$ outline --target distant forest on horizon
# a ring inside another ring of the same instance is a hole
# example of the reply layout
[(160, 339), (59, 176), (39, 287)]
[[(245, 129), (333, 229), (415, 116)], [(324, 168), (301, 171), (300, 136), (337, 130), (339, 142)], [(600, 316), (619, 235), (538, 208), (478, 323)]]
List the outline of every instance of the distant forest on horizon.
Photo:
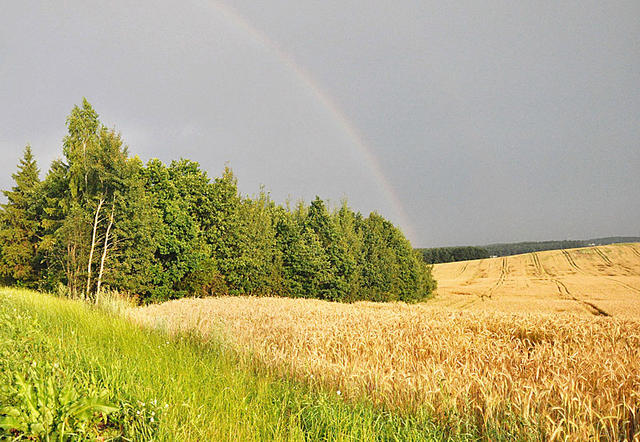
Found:
[(614, 236), (610, 237), (606, 237), (583, 240), (561, 240), (539, 241), (516, 242), (510, 243), (497, 243), (480, 246), (460, 246), (429, 248), (416, 248), (427, 264), (431, 264), (462, 261), (476, 259), (483, 259), (495, 256), (500, 257), (549, 250), (589, 247), (593, 245), (602, 245), (632, 242), (640, 242), (640, 237), (630, 236)]

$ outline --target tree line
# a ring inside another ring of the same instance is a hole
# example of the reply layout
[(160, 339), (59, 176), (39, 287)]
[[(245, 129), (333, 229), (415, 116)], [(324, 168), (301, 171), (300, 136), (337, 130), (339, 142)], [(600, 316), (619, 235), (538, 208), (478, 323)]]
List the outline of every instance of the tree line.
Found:
[(507, 243), (491, 244), (483, 247), (492, 255), (501, 256), (507, 256), (542, 251), (574, 248), (585, 247), (589, 244), (581, 240), (559, 240), (557, 241), (545, 241), (533, 242), (535, 241), (512, 243)]
[(420, 254), (425, 263), (430, 264), (463, 261), (467, 260), (488, 258), (490, 255), (486, 249), (480, 247), (468, 246), (462, 246), (458, 247), (452, 247), (430, 248), (416, 249)]
[(585, 240), (567, 240), (535, 241), (511, 243), (499, 243), (482, 246), (466, 246), (431, 248), (424, 248), (416, 249), (427, 264), (432, 264), (462, 261), (467, 260), (488, 258), (492, 256), (507, 256), (541, 251), (588, 247), (593, 246), (620, 243), (640, 242), (640, 237), (605, 237)]
[(227, 167), (219, 178), (210, 179), (196, 162), (184, 158), (166, 165), (154, 158), (145, 164), (137, 157), (131, 157), (119, 133), (102, 125), (95, 110), (85, 98), (80, 106), (75, 106), (67, 119), (68, 132), (63, 141), (62, 158), (53, 162), (43, 180), (31, 150), (28, 145), (13, 177), (15, 186), (4, 192), (7, 200), (0, 211), (0, 277), (5, 284), (62, 292), (71, 297), (96, 301), (106, 288), (138, 296), (142, 302), (155, 302), (188, 296), (252, 294), (316, 298), (339, 301), (417, 301), (428, 297), (435, 287), (430, 268), (423, 262), (399, 229), (375, 212), (366, 217), (351, 210), (346, 203), (332, 210), (317, 196), (310, 204), (278, 205), (263, 191), (253, 197), (240, 195), (233, 172)]
[(621, 243), (640, 242), (640, 237), (628, 237), (617, 236), (613, 237), (596, 238), (583, 240), (567, 240), (535, 241), (512, 243), (505, 243), (491, 244), (483, 246), (491, 255), (504, 256), (550, 250), (578, 248), (611, 244)]

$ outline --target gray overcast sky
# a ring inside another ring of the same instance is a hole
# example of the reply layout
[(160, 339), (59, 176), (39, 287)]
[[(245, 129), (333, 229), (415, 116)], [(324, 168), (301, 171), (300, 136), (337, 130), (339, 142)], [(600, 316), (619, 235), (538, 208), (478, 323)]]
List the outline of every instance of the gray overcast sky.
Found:
[[(254, 194), (263, 183), (277, 201), (322, 196), (336, 203), (344, 197), (363, 214), (375, 209), (405, 229), (416, 246), (429, 246), (640, 234), (640, 1), (470, 1), (228, 0), (223, 3), (201, 0), (166, 2), (100, 1), (4, 1), (0, 2), (0, 187), (7, 188), (24, 144), (31, 143), (43, 170), (60, 154), (66, 115), (85, 95), (100, 114), (103, 122), (120, 130), (132, 154), (169, 161), (183, 156), (199, 162), (214, 177), (228, 164), (235, 170), (243, 193)], [(384, 191), (385, 185), (357, 146), (348, 125), (360, 134), (406, 213), (405, 217)]]

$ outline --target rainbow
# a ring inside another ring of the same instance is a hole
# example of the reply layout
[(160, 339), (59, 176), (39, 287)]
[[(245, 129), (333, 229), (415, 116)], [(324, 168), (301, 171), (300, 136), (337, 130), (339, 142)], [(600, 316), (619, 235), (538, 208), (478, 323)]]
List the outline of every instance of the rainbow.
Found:
[(373, 175), (385, 198), (391, 205), (399, 224), (410, 239), (414, 239), (414, 232), (407, 214), (395, 189), (383, 172), (381, 165), (370, 146), (366, 143), (363, 136), (357, 128), (348, 118), (332, 97), (323, 90), (313, 76), (276, 42), (256, 27), (229, 5), (215, 0), (204, 0), (199, 2), (202, 6), (212, 6), (230, 22), (259, 42), (277, 56), (280, 61), (298, 77), (302, 84), (306, 86), (323, 106), (328, 109), (340, 127), (348, 136)]

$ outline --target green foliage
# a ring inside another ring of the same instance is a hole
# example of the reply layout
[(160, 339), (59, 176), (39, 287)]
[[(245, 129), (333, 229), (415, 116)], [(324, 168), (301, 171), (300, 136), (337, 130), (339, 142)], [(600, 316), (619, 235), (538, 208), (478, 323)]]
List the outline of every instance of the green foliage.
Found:
[(14, 373), (13, 380), (6, 387), (4, 394), (12, 405), (0, 407), (0, 431), (18, 433), (21, 437), (34, 438), (52, 438), (58, 440), (69, 440), (87, 436), (91, 429), (96, 428), (99, 424), (104, 422), (104, 416), (119, 410), (106, 400), (106, 392), (91, 391), (80, 394), (71, 383), (60, 388), (56, 383), (49, 367), (43, 368), (30, 368), (27, 377), (19, 373)]
[(151, 299), (160, 300), (195, 295), (208, 295), (208, 284), (216, 278), (216, 264), (212, 257), (211, 246), (207, 243), (202, 226), (203, 213), (198, 206), (207, 196), (209, 183), (205, 173), (200, 170), (198, 164), (188, 161), (174, 162), (169, 168), (157, 160), (151, 160), (144, 171), (154, 207), (161, 219), (154, 234), (157, 247), (154, 254), (153, 279), (153, 286), (148, 288)]
[[(5, 289), (0, 295), (0, 440), (10, 439), (51, 440), (95, 440), (98, 433), (103, 434), (117, 432), (115, 423), (108, 418), (122, 407), (113, 405), (109, 390), (92, 376), (79, 378), (76, 372), (64, 364), (61, 349), (53, 351), (42, 329), (47, 323), (43, 318), (8, 301), (13, 294)], [(67, 334), (59, 339), (60, 345), (66, 347), (75, 333)]]
[(336, 233), (336, 239), (333, 244), (332, 249), (332, 254), (336, 270), (334, 277), (338, 278), (339, 282), (345, 289), (344, 300), (349, 301), (354, 301), (360, 299), (365, 299), (361, 290), (364, 280), (362, 271), (364, 264), (363, 256), (364, 246), (364, 231), (363, 227), (362, 216), (351, 211), (345, 201), (340, 208), (334, 215), (334, 226)]
[(421, 261), (411, 247), (409, 242), (396, 227), (379, 215), (372, 213), (364, 222), (364, 241), (362, 261), (363, 273), (363, 288), (364, 298), (379, 301), (396, 301), (415, 302), (427, 297), (435, 288), (435, 283), (431, 277), (431, 269)]
[(300, 202), (293, 210), (277, 205), (264, 191), (252, 198), (239, 195), (236, 177), (228, 167), (221, 176), (211, 180), (196, 162), (184, 158), (167, 166), (155, 158), (145, 165), (136, 157), (131, 159), (119, 133), (102, 125), (95, 110), (85, 98), (80, 106), (75, 106), (67, 120), (68, 133), (63, 142), (63, 159), (54, 161), (44, 181), (40, 183), (35, 162), (28, 147), (15, 175), (16, 187), (5, 193), (9, 201), (2, 209), (0, 275), (9, 284), (35, 286), (53, 291), (64, 285), (69, 296), (98, 302), (101, 291), (116, 290), (137, 296), (145, 302), (192, 296), (253, 294), (317, 298), (336, 301), (379, 300), (417, 301), (428, 297), (434, 286), (430, 270), (415, 254), (401, 232), (388, 221), (375, 213), (366, 218), (350, 209), (344, 202), (338, 210), (332, 210), (317, 196), (308, 206)]
[(293, 297), (326, 298), (326, 294), (323, 289), (326, 282), (330, 276), (329, 262), (320, 240), (315, 232), (305, 225), (307, 215), (304, 207), (301, 203), (293, 213), (284, 212), (276, 224), (276, 238), (279, 249), (282, 255), (283, 274), (285, 283), (285, 294)]
[(236, 222), (224, 237), (224, 246), (217, 248), (216, 258), (225, 277), (229, 293), (234, 294), (275, 295), (283, 293), (281, 271), (282, 255), (276, 245), (276, 232), (274, 221), (278, 208), (269, 198), (267, 194), (262, 193), (255, 199), (243, 199), (237, 204), (233, 218)]
[(122, 292), (134, 294), (143, 294), (147, 292), (149, 287), (154, 284), (154, 271), (156, 264), (154, 255), (157, 248), (157, 238), (156, 233), (162, 226), (158, 213), (153, 206), (153, 197), (147, 190), (147, 183), (144, 176), (144, 166), (138, 158), (128, 159), (126, 166), (126, 171), (123, 175), (123, 186), (114, 202), (115, 206), (115, 212), (110, 265), (108, 266), (104, 277), (107, 284), (112, 287), (116, 287)]

